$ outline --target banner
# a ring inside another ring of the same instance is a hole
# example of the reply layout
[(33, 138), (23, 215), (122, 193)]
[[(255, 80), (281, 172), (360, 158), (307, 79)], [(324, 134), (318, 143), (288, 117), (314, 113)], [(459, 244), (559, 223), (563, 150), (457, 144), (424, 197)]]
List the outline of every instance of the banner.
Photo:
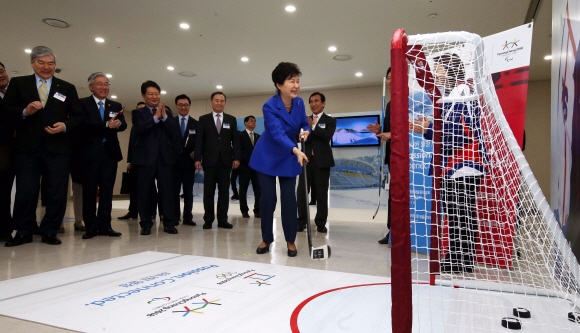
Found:
[[(533, 24), (530, 23), (496, 34), (484, 38), (485, 56), (502, 110), (522, 150), (524, 145), (524, 131), (530, 60)], [(505, 160), (491, 160), (478, 196), (479, 244), (476, 257), (478, 262), (502, 268), (510, 268), (512, 260), (512, 250), (513, 236), (517, 223), (517, 200), (512, 201), (514, 206), (506, 209), (497, 209), (499, 200), (506, 197), (517, 198), (519, 186), (519, 170), (507, 170), (503, 167)], [(514, 157), (501, 157), (505, 159)]]

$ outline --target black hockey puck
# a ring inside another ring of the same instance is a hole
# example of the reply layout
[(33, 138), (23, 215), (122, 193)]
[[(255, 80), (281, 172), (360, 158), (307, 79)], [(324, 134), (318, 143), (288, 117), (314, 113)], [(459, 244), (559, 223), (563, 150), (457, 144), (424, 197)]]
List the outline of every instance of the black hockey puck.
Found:
[(518, 307), (514, 308), (513, 309), (513, 315), (520, 318), (531, 318), (531, 314), (529, 310), (524, 308)]
[(580, 323), (580, 312), (569, 312), (568, 315), (568, 320), (576, 323)]
[(521, 329), (521, 322), (519, 319), (511, 317), (506, 317), (502, 318), (502, 326), (509, 329), (513, 329), (517, 330)]

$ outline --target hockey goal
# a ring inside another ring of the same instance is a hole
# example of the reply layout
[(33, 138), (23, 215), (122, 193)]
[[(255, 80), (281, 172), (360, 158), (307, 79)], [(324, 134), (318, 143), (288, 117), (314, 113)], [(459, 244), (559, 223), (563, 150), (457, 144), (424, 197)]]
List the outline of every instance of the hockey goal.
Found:
[[(573, 321), (580, 309), (580, 268), (502, 112), (485, 59), (483, 40), (475, 34), (460, 32), (407, 36), (403, 30), (396, 30), (391, 43), (391, 120), (392, 140), (391, 144), (392, 252), (392, 332), (495, 332), (518, 327), (530, 332), (553, 332), (580, 331), (580, 324)], [(425, 94), (433, 104), (408, 108), (421, 103)]]

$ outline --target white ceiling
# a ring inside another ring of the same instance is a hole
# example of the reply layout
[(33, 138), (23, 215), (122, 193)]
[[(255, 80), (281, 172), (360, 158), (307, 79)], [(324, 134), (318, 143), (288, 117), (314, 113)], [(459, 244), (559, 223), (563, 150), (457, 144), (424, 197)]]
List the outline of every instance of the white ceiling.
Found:
[[(81, 98), (90, 94), (85, 81), (91, 72), (100, 71), (112, 74), (111, 93), (118, 96), (118, 100), (133, 106), (140, 98), (140, 83), (149, 79), (156, 81), (167, 94), (168, 103), (178, 94), (185, 93), (194, 99), (206, 99), (219, 83), (228, 97), (254, 95), (275, 92), (269, 75), (279, 61), (296, 62), (302, 70), (302, 90), (373, 86), (380, 85), (390, 60), (390, 37), (397, 28), (403, 28), (410, 34), (463, 30), (486, 36), (524, 24), (530, 0), (227, 0), (96, 0), (20, 0), (4, 1), (0, 7), (0, 44), (2, 48), (0, 59), (12, 76), (31, 74), (29, 56), (23, 50), (38, 45), (50, 46), (57, 56), (57, 67), (62, 70), (60, 77), (76, 85)], [(551, 52), (551, 0), (543, 0), (536, 17), (532, 49), (531, 80), (543, 80), (550, 78), (550, 62), (542, 59)], [(71, 26), (66, 29), (50, 27), (41, 22), (45, 18), (54, 18), (68, 22)], [(353, 56), (351, 61), (336, 61), (331, 58), (339, 53)], [(178, 76), (180, 71), (193, 71), (197, 76), (189, 78)], [(290, 14), (283, 9), (289, 3), (298, 9)], [(178, 28), (183, 21), (191, 24), (189, 31)], [(333, 54), (326, 49), (333, 44), (339, 49)], [(95, 37), (103, 37), (106, 43), (95, 43)], [(250, 59), (246, 63), (239, 61), (243, 55)], [(174, 72), (166, 70), (168, 65), (175, 66)], [(357, 71), (363, 72), (363, 77), (354, 77)], [(428, 18), (431, 13), (437, 13), (436, 19)]]

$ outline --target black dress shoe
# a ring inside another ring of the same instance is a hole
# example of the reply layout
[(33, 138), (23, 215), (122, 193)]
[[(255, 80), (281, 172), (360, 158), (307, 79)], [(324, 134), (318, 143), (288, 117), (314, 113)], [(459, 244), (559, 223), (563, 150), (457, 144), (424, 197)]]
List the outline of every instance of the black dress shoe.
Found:
[(223, 223), (218, 223), (218, 228), (232, 229), (233, 227), (233, 225), (227, 222), (221, 222)]
[(328, 229), (324, 226), (320, 227), (319, 225), (317, 228), (317, 231), (323, 233), (327, 233)]
[(140, 235), (150, 235), (151, 233), (151, 228), (149, 228), (143, 227), (142, 229), (141, 227)]
[(251, 216), (246, 212), (244, 213), (242, 213), (242, 217), (244, 218), (248, 218)]
[(31, 243), (32, 241), (32, 236), (22, 236), (17, 234), (15, 237), (5, 243), (5, 247), (12, 247), (22, 245), (26, 243)]
[(272, 243), (266, 245), (268, 246), (265, 247), (259, 247), (256, 249), (256, 253), (259, 254), (264, 254), (268, 252), (269, 252), (269, 248), (271, 244)]
[(91, 239), (97, 236), (99, 234), (95, 231), (87, 231), (82, 235), (82, 239)]
[(304, 225), (298, 225), (297, 230), (299, 232), (303, 232), (305, 230), (306, 226)]
[(386, 236), (382, 239), (377, 242), (380, 244), (389, 244), (389, 241), (390, 231), (389, 231)]
[(296, 257), (297, 255), (297, 250), (292, 250), (288, 249), (287, 252), (288, 257)]
[(80, 231), (82, 232), (87, 231), (85, 226), (83, 225), (77, 226), (75, 223), (74, 228), (75, 231)]
[(259, 213), (254, 213), (255, 218), (261, 218), (261, 214)]
[(171, 234), (178, 234), (178, 230), (173, 226), (164, 226), (164, 232)]
[(212, 223), (206, 223), (208, 222), (204, 223), (203, 228), (204, 229), (212, 229)]
[(239, 195), (238, 194), (234, 194), (233, 196), (232, 194), (231, 200), (239, 200)]
[(196, 226), (196, 223), (193, 221), (184, 221), (183, 224), (185, 225)]
[(104, 236), (115, 237), (119, 237), (123, 234), (122, 233), (114, 231), (113, 229), (107, 229), (109, 230), (98, 231), (98, 235)]
[(13, 239), (11, 235), (12, 234), (7, 234), (9, 235), (1, 235), (0, 238), (0, 242), (7, 242), (12, 240)]
[(138, 215), (137, 214), (133, 215), (131, 213), (127, 213), (126, 215), (118, 217), (117, 219), (119, 220), (123, 220), (136, 219), (138, 218)]
[(59, 245), (62, 243), (60, 239), (55, 235), (54, 234), (52, 235), (48, 235), (42, 236), (41, 241), (42, 242), (51, 245)]

